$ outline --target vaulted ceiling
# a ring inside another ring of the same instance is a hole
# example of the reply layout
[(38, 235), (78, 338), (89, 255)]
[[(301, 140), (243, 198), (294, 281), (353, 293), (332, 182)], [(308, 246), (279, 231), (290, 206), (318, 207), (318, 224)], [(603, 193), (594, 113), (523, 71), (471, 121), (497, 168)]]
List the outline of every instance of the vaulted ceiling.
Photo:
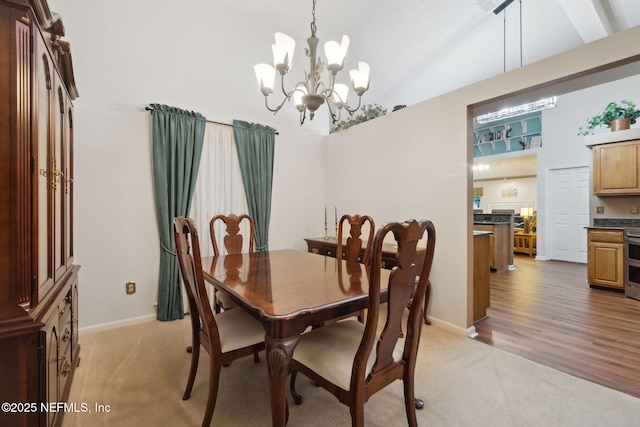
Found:
[[(398, 104), (410, 105), (452, 90), (556, 54), (631, 27), (640, 25), (640, 0), (434, 0), (316, 0), (317, 35), (321, 41), (338, 40), (346, 33), (351, 39), (342, 80), (347, 83), (346, 69), (355, 68), (358, 60), (367, 61), (371, 66), (371, 87), (362, 100), (366, 103), (376, 103), (389, 109)], [(291, 79), (292, 83), (302, 77), (302, 69), (309, 66), (302, 52), (310, 33), (312, 0), (213, 0), (248, 17), (248, 25), (259, 24), (290, 35), (297, 43)], [(254, 41), (264, 46), (264, 57), (255, 58), (255, 62), (270, 62), (272, 39)], [(492, 11), (505, 4), (504, 11), (496, 14)]]
[[(396, 105), (411, 105), (447, 92), (554, 55), (640, 24), (640, 0), (400, 0), (316, 0), (317, 35), (322, 43), (331, 40), (339, 40), (344, 33), (351, 39), (342, 78), (346, 84), (348, 79), (345, 71), (357, 67), (357, 61), (367, 61), (371, 67), (371, 87), (363, 97), (363, 103), (380, 105), (390, 110)], [(310, 33), (312, 0), (213, 0), (246, 16), (250, 25), (261, 25), (272, 30), (286, 33), (297, 41), (292, 72), (287, 81), (292, 85), (303, 77), (303, 69), (310, 68), (303, 52)], [(496, 162), (483, 178), (527, 176), (536, 175), (536, 155), (524, 158)], [(255, 63), (271, 61), (272, 37), (254, 42), (264, 46), (264, 56), (255, 59)], [(502, 7), (498, 14), (493, 11)]]

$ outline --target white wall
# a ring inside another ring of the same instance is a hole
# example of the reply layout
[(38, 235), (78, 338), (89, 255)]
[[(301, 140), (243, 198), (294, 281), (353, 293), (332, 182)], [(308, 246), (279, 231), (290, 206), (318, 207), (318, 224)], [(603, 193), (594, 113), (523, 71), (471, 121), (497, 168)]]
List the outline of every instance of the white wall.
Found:
[[(282, 111), (275, 116), (265, 109), (252, 69), (255, 59), (269, 56), (269, 46), (256, 46), (255, 40), (271, 40), (274, 30), (256, 24), (248, 25), (244, 18), (212, 2), (195, 0), (167, 2), (160, 8), (154, 0), (91, 2), (67, 0), (49, 0), (50, 9), (61, 14), (67, 31), (65, 39), (71, 43), (76, 80), (80, 96), (75, 102), (75, 226), (76, 262), (82, 266), (80, 281), (80, 328), (154, 315), (157, 292), (159, 244), (153, 194), (151, 157), (150, 114), (143, 109), (150, 103), (160, 103), (200, 112), (211, 120), (228, 123), (238, 119), (269, 125), (277, 129), (270, 241), (270, 248), (306, 248), (302, 237), (323, 234), (324, 152), (320, 134), (326, 134), (326, 124), (319, 121), (300, 127), (297, 115)], [(131, 296), (125, 294), (126, 281), (137, 282), (137, 293)]]
[[(514, 209), (518, 215), (522, 207), (530, 207), (537, 211), (537, 177), (528, 177), (526, 178), (517, 178), (511, 179), (483, 181), (479, 180), (474, 181), (474, 188), (479, 187), (483, 187), (483, 195), (481, 198), (481, 207), (484, 212), (490, 212), (494, 209)], [(517, 187), (517, 194), (510, 197), (504, 194), (503, 189), (507, 186), (513, 186)]]
[(466, 104), (439, 99), (406, 108), (326, 137), (327, 153), (325, 159), (327, 163), (326, 188), (328, 204), (338, 206), (342, 213), (359, 213), (372, 215), (378, 227), (387, 221), (401, 221), (412, 218), (433, 220), (437, 232), (437, 241), (432, 274), (430, 278), (432, 286), (430, 309), (431, 318), (456, 327), (466, 327), (466, 260), (467, 212), (471, 210), (467, 198), (467, 184), (470, 176), (467, 167), (465, 126), (446, 126), (453, 116), (458, 118), (466, 116)]

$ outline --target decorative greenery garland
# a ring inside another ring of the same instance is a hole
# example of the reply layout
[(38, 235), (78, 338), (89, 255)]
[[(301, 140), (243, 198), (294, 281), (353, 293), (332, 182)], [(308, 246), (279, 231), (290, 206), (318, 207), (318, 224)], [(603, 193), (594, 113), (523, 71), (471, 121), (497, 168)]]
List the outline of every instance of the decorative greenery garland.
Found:
[(347, 129), (352, 126), (378, 117), (383, 116), (387, 113), (387, 109), (380, 106), (376, 104), (368, 104), (363, 106), (359, 114), (348, 118), (337, 123), (329, 133), (332, 133)]

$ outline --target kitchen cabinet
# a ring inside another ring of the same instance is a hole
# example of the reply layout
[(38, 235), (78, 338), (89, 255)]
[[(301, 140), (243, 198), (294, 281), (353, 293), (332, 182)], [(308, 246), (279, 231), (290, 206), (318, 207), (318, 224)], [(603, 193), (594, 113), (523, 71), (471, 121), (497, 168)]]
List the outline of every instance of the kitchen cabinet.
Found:
[(513, 256), (513, 240), (511, 236), (511, 223), (500, 223), (484, 224), (474, 223), (474, 230), (479, 231), (488, 231), (492, 233), (489, 238), (489, 247), (490, 267), (497, 272), (505, 271), (509, 268), (510, 262)]
[(481, 231), (474, 231), (473, 254), (473, 323), (483, 320), (487, 317), (487, 309), (490, 305), (490, 244), (491, 232)]
[(588, 259), (587, 263), (588, 275), (588, 282), (590, 286), (604, 287), (612, 289), (624, 290), (624, 233), (622, 229), (587, 229), (588, 245)]
[(597, 145), (593, 146), (593, 195), (599, 196), (640, 195), (640, 139), (635, 140)]

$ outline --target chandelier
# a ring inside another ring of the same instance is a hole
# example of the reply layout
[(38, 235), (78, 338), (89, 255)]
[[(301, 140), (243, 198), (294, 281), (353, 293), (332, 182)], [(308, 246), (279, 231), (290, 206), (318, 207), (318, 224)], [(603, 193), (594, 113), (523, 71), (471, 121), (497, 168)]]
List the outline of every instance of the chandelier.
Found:
[[(284, 83), (284, 76), (291, 70), (295, 41), (287, 35), (282, 33), (275, 33), (275, 43), (272, 47), (273, 53), (273, 66), (266, 64), (256, 64), (254, 69), (261, 91), (265, 98), (265, 107), (272, 112), (277, 113), (287, 101), (293, 99), (294, 105), (300, 113), (300, 124), (303, 124), (308, 110), (311, 121), (317, 109), (326, 101), (333, 124), (338, 120), (343, 109), (351, 115), (360, 108), (362, 94), (369, 89), (369, 64), (359, 61), (357, 70), (351, 70), (350, 75), (353, 89), (358, 97), (358, 105), (354, 108), (347, 107), (347, 97), (349, 90), (347, 85), (335, 82), (337, 73), (342, 70), (345, 56), (350, 42), (348, 36), (343, 35), (340, 45), (334, 41), (329, 41), (324, 45), (330, 84), (326, 85), (320, 78), (324, 68), (324, 64), (317, 55), (319, 40), (316, 36), (316, 23), (315, 12), (316, 0), (313, 0), (311, 31), (311, 37), (307, 38), (308, 48), (304, 48), (306, 56), (310, 58), (310, 71), (304, 71), (305, 77), (304, 81), (298, 82), (292, 90), (286, 91)], [(280, 73), (281, 86), (284, 98), (277, 107), (271, 108), (268, 103), (268, 96), (273, 93), (276, 71)]]

